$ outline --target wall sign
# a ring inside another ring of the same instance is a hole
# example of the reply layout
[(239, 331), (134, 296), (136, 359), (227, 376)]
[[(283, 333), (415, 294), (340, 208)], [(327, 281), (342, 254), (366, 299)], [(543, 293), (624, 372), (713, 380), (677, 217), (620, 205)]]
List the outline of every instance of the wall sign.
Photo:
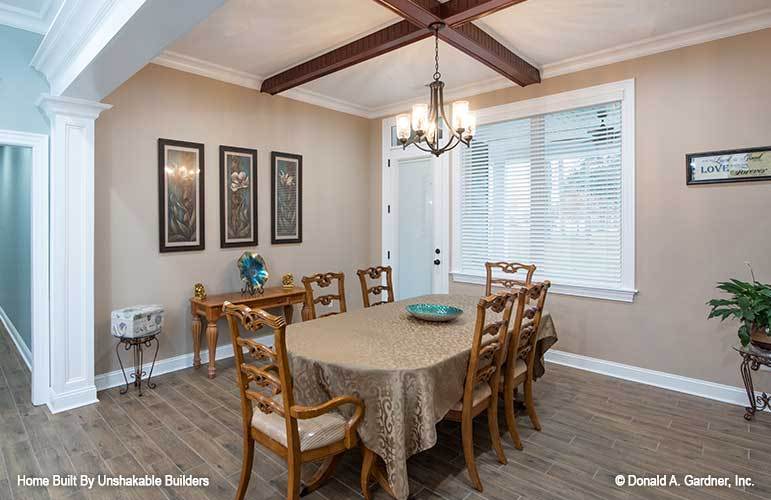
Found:
[(771, 146), (767, 147), (739, 149), (690, 154), (686, 154), (686, 173), (688, 185), (751, 181), (771, 180)]

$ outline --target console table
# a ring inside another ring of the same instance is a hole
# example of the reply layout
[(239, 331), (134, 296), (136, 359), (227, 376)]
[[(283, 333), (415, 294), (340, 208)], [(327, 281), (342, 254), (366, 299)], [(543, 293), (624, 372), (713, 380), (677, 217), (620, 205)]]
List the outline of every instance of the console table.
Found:
[(237, 292), (213, 295), (208, 296), (204, 299), (191, 298), (192, 332), (194, 355), (193, 366), (197, 368), (201, 366), (200, 353), (201, 345), (202, 317), (207, 321), (206, 332), (209, 353), (208, 374), (209, 378), (214, 378), (216, 374), (216, 352), (218, 336), (217, 321), (224, 316), (222, 309), (223, 303), (227, 301), (236, 304), (243, 304), (253, 308), (264, 309), (282, 307), (287, 324), (291, 324), (294, 304), (304, 304), (305, 293), (304, 289), (295, 287), (290, 290), (276, 285), (276, 287), (266, 287), (263, 294), (248, 295)]

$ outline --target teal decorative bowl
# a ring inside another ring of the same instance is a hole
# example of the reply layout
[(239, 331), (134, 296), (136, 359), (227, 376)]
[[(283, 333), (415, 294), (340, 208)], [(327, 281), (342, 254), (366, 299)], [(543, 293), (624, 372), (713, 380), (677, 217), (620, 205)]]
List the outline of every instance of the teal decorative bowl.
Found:
[(414, 317), (423, 320), (437, 322), (445, 322), (453, 320), (460, 316), (463, 312), (463, 310), (459, 308), (451, 306), (436, 304), (412, 304), (406, 306), (407, 312)]

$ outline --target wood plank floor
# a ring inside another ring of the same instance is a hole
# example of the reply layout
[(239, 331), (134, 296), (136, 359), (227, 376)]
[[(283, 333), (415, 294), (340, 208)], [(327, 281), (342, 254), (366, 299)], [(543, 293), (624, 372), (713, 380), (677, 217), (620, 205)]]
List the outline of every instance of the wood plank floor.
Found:
[[(477, 458), (485, 491), (481, 494), (471, 489), (465, 470), (458, 424), (441, 423), (438, 446), (409, 460), (413, 499), (489, 500), (610, 498), (615, 499), (771, 499), (771, 414), (760, 415), (752, 424), (742, 420), (743, 408), (549, 364), (547, 375), (535, 385), (543, 432), (533, 432), (525, 416), (519, 419), (525, 451), (514, 450), (507, 434), (503, 439), (509, 464), (500, 466), (491, 451), (484, 418), (480, 418), (475, 431)], [(233, 499), (238, 480), (241, 457), (239, 402), (235, 387), (233, 363), (218, 363), (218, 378), (207, 380), (205, 369), (189, 369), (156, 378), (158, 386), (140, 398), (133, 391), (122, 397), (116, 389), (99, 392), (99, 404), (55, 415), (30, 403), (30, 377), (5, 331), (0, 331), (0, 499), (194, 499)], [(17, 485), (17, 475), (41, 476), (72, 474), (188, 474), (211, 479), (209, 488), (109, 488), (25, 487)], [(619, 488), (613, 485), (615, 474), (646, 476), (661, 474), (732, 477), (736, 474), (752, 478), (752, 488)], [(248, 499), (281, 499), (286, 476), (283, 464), (258, 447)], [(305, 498), (320, 500), (358, 499), (359, 453), (349, 453), (333, 479), (319, 491)], [(386, 498), (382, 491), (376, 491), (376, 499)]]

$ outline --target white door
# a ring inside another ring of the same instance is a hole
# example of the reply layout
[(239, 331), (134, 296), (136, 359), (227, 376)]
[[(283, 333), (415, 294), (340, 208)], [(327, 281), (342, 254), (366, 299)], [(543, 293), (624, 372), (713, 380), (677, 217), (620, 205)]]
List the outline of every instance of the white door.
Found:
[(400, 300), (424, 295), (448, 292), (449, 188), (448, 154), (438, 159), (411, 146), (404, 151), (401, 146), (394, 145), (391, 130), (394, 125), (392, 118), (384, 121), (383, 210), (383, 261), (392, 267), (396, 299)]

